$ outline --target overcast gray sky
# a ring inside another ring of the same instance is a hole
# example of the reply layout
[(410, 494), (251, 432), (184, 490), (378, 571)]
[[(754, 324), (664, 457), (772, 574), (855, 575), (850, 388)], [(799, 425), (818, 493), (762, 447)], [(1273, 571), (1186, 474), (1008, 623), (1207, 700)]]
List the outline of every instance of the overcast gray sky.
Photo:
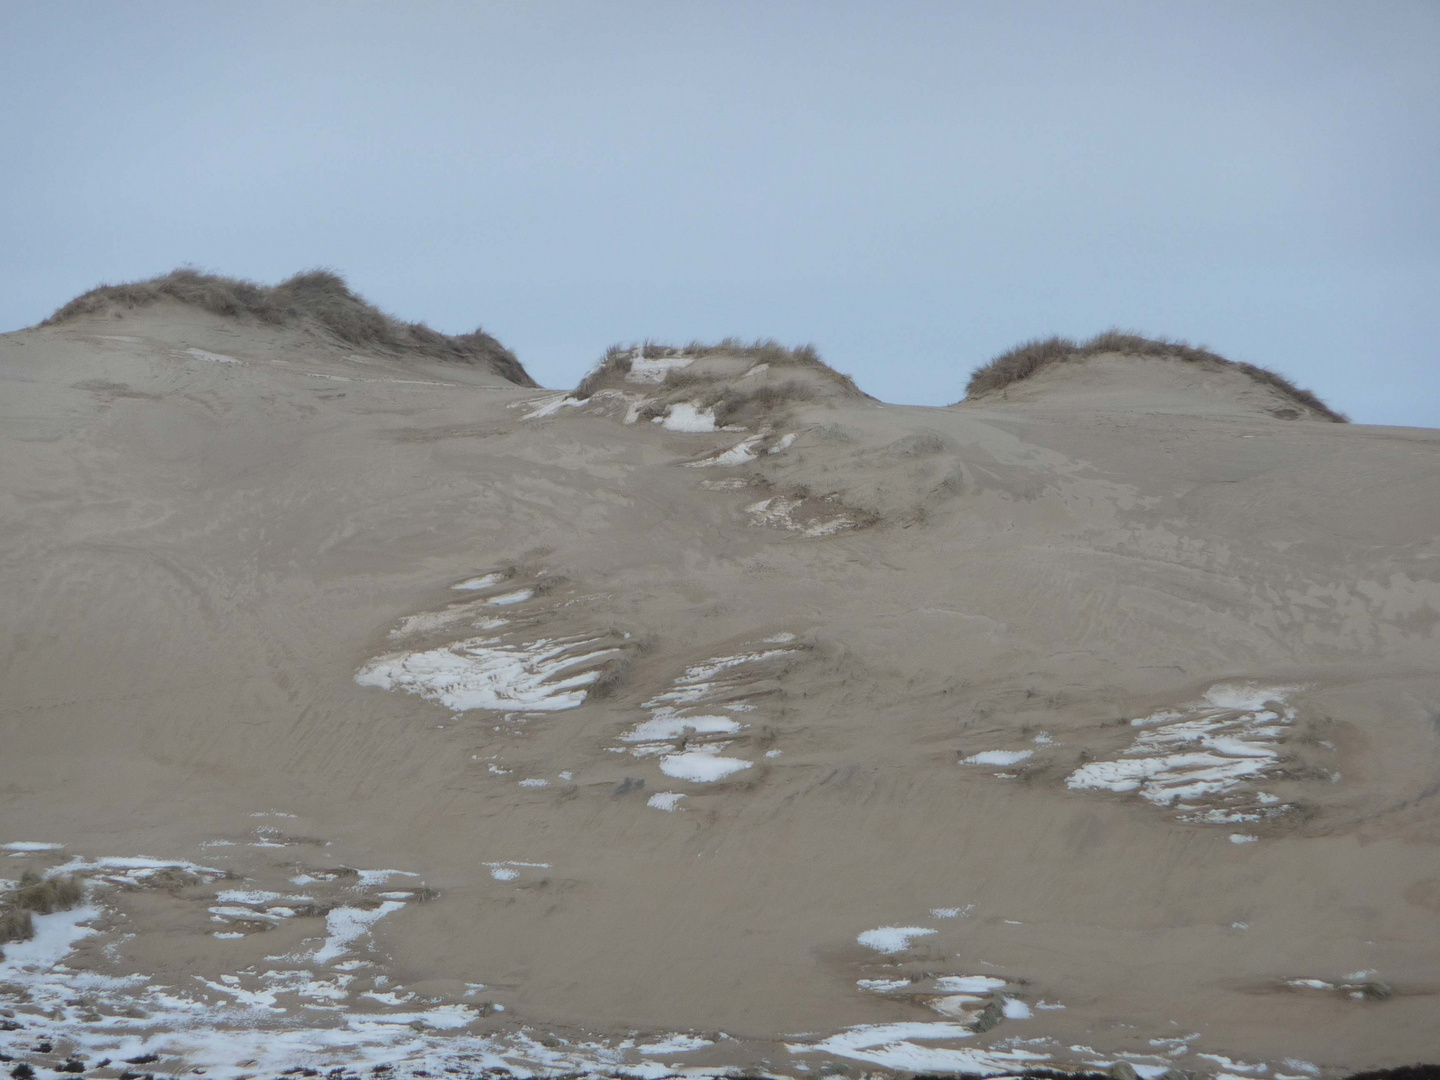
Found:
[(0, 1), (0, 330), (30, 325), (93, 284), (148, 277), (185, 263), (270, 283), (315, 264), (334, 267), (386, 311), (454, 333), (482, 325), (509, 344), (542, 384), (569, 387), (611, 342), (737, 335), (816, 343), (828, 360), (884, 400), (941, 405), (961, 398), (970, 369), (1021, 339), (1057, 333), (1085, 336), (1114, 325), (1185, 339), (1285, 372), (1361, 422), (1440, 426), (1440, 2), (1286, 2), (704, 3), (44, 3)]

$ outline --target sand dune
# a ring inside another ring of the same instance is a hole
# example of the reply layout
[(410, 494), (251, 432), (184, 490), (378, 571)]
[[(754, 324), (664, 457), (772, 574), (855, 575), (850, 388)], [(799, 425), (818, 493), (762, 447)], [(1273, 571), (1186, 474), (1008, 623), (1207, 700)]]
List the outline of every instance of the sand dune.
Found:
[(0, 1051), (38, 1066), (240, 1077), (304, 1068), (603, 1070), (645, 1077), (743, 1067), (777, 1074), (1106, 1068), (1297, 1080), (1440, 1057), (1440, 432), (1329, 423), (1241, 372), (1168, 357), (1096, 352), (946, 409), (872, 401), (809, 354), (729, 346), (614, 353), (572, 393), (518, 386), (514, 371), (392, 341), (367, 349), (312, 322), (233, 317), (163, 296), (138, 306), (110, 305), (0, 338), (1, 643), (0, 877), (79, 875), (83, 905), (42, 915), (0, 963)]

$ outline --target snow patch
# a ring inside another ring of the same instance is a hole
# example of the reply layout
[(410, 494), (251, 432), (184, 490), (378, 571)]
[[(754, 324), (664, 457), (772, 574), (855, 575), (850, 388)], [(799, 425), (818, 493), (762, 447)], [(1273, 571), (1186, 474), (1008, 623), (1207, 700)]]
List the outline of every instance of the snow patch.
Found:
[(581, 407), (585, 404), (585, 400), (575, 398), (567, 394), (525, 403), (536, 405), (532, 410), (524, 415), (522, 419), (529, 420), (552, 417), (565, 408)]
[(392, 654), (372, 661), (360, 669), (354, 677), (357, 684), (414, 693), (459, 712), (473, 709), (543, 711), (557, 711), (578, 707), (585, 700), (587, 686), (600, 676), (597, 667), (570, 676), (564, 673), (580, 665), (589, 663), (614, 651), (608, 646), (595, 647), (601, 639), (542, 639), (526, 643), (507, 644), (498, 638), (471, 638), (430, 650)]
[(909, 948), (911, 939), (935, 934), (937, 930), (920, 927), (895, 927), (887, 926), (861, 932), (857, 937), (857, 942), (863, 946), (887, 954), (894, 954), (902, 952)]
[(964, 759), (962, 763), (969, 764), (984, 765), (1005, 767), (1015, 765), (1032, 757), (1034, 752), (1030, 750), (1011, 751), (997, 750), (979, 752)]
[(669, 406), (664, 416), (654, 418), (653, 422), (659, 424), (667, 430), (689, 433), (703, 433), (717, 430), (715, 415), (713, 409), (702, 409), (697, 404), (680, 402)]
[[(1247, 795), (1246, 786), (1277, 771), (1279, 763), (1279, 740), (1295, 719), (1295, 711), (1282, 703), (1300, 687), (1245, 684), (1218, 684), (1207, 691), (1199, 703), (1177, 710), (1167, 710), (1130, 722), (1140, 730), (1133, 744), (1115, 760), (1089, 762), (1066, 778), (1070, 789), (1108, 790), (1116, 793), (1137, 792), (1152, 805), (1183, 809), (1182, 820), (1205, 824), (1239, 823), (1273, 817), (1289, 808), (1268, 794)], [(1222, 804), (1205, 808), (1196, 804), (1203, 800)]]
[(744, 760), (718, 756), (718, 748), (706, 747), (665, 756), (660, 762), (661, 771), (671, 777), (698, 783), (713, 782), (752, 767), (752, 763)]

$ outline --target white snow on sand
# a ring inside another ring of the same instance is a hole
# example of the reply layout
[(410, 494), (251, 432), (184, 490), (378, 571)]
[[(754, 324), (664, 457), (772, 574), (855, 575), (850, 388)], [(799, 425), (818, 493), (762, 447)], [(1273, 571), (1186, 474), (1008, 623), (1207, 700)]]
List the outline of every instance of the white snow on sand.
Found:
[(964, 759), (964, 763), (969, 764), (984, 765), (1005, 767), (1015, 765), (1032, 757), (1034, 752), (1030, 750), (1011, 751), (997, 750), (979, 752)]
[(569, 407), (579, 407), (585, 404), (585, 400), (575, 398), (568, 395), (556, 395), (558, 396), (526, 404), (534, 404), (534, 408), (523, 416), (523, 420), (530, 420), (551, 417), (557, 414), (563, 409)]
[(327, 936), (324, 943), (311, 958), (317, 963), (327, 963), (344, 955), (357, 940), (370, 933), (374, 923), (385, 916), (405, 907), (404, 902), (384, 901), (377, 907), (369, 910), (353, 907), (341, 907), (331, 910), (326, 917)]
[(97, 932), (86, 924), (103, 914), (97, 906), (86, 905), (44, 916), (33, 917), (34, 935), (29, 941), (5, 943), (4, 958), (0, 963), (0, 982), (18, 978), (26, 971), (44, 971), (56, 965), (67, 956), (79, 940)]
[(713, 410), (702, 409), (693, 403), (680, 402), (669, 406), (664, 416), (654, 418), (653, 422), (659, 424), (667, 430), (689, 433), (701, 433), (717, 431), (716, 419)]
[(798, 521), (793, 515), (804, 506), (804, 500), (782, 496), (773, 496), (746, 507), (745, 512), (750, 515), (756, 524), (781, 528), (815, 538), (825, 537), (857, 527), (858, 523), (840, 513), (813, 516), (807, 521)]
[(701, 748), (663, 757), (660, 762), (660, 770), (668, 776), (700, 783), (713, 782), (752, 767), (752, 763), (744, 760), (718, 756), (719, 746)]
[(38, 852), (55, 851), (63, 849), (64, 845), (59, 843), (24, 841), (15, 841), (0, 845), (0, 849), (19, 855)]
[(676, 810), (681, 799), (687, 797), (682, 793), (662, 792), (651, 796), (647, 801), (647, 806), (669, 812)]
[[(1259, 820), (1284, 811), (1277, 798), (1264, 793), (1248, 794), (1248, 785), (1276, 772), (1279, 764), (1279, 740), (1294, 721), (1297, 713), (1282, 703), (1298, 687), (1220, 684), (1205, 692), (1202, 701), (1179, 710), (1168, 710), (1131, 722), (1140, 729), (1133, 744), (1114, 760), (1090, 762), (1073, 772), (1066, 781), (1069, 788), (1135, 792), (1154, 805), (1190, 811), (1183, 819), (1200, 823), (1234, 823)], [(1196, 804), (1203, 801), (1222, 804), (1206, 808)]]
[(596, 667), (567, 677), (564, 672), (613, 652), (613, 648), (598, 645), (600, 639), (543, 639), (526, 643), (507, 644), (498, 638), (472, 638), (430, 650), (392, 654), (378, 658), (361, 668), (354, 677), (357, 684), (414, 693), (460, 712), (471, 709), (553, 711), (575, 708), (584, 702), (585, 688), (601, 674)]
[(887, 926), (861, 932), (856, 939), (859, 944), (886, 954), (894, 954), (902, 952), (909, 948), (911, 939), (918, 937), (936, 934), (935, 929), (919, 927), (895, 927)]
[(943, 1041), (970, 1038), (976, 1033), (966, 1024), (950, 1022), (903, 1022), (857, 1026), (813, 1044), (787, 1043), (786, 1047), (793, 1054), (820, 1052), (872, 1063), (887, 1068), (917, 1073), (962, 1073), (985, 1076), (1012, 1075), (1050, 1059), (1050, 1055), (1022, 1050), (979, 1049), (923, 1046), (920, 1042)]
[(658, 709), (655, 718), (640, 723), (619, 737), (624, 742), (643, 742), (675, 739), (690, 732), (701, 734), (733, 734), (741, 730), (741, 725), (730, 717), (716, 716), (676, 716), (668, 709)]
[(755, 461), (759, 454), (754, 448), (764, 437), (758, 435), (749, 437), (729, 449), (699, 460), (686, 463), (685, 467), (731, 467), (743, 465)]

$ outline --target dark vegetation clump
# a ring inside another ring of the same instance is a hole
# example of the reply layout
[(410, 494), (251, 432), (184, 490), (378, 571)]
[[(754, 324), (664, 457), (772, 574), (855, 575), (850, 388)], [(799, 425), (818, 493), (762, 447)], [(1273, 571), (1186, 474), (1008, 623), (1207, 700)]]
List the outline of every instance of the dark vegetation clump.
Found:
[(417, 353), (447, 361), (486, 365), (515, 385), (537, 386), (510, 350), (481, 329), (462, 335), (445, 335), (421, 323), (406, 323), (387, 315), (350, 290), (342, 276), (325, 269), (306, 270), (272, 287), (183, 268), (146, 281), (97, 287), (67, 303), (40, 325), (54, 325), (82, 316), (102, 313), (114, 307), (133, 309), (168, 300), (198, 307), (211, 313), (232, 318), (250, 318), (278, 326), (310, 320), (344, 344), (387, 351)]
[(1257, 365), (1229, 360), (1213, 352), (1178, 341), (1148, 338), (1135, 333), (1112, 329), (1082, 343), (1072, 339), (1058, 336), (1026, 342), (1002, 354), (974, 371), (967, 386), (967, 399), (977, 398), (1027, 378), (1047, 366), (1107, 353), (1135, 356), (1159, 357), (1215, 367), (1233, 368), (1333, 422), (1348, 423), (1348, 417), (1332, 409), (1310, 391), (1299, 387), (1278, 373)]

